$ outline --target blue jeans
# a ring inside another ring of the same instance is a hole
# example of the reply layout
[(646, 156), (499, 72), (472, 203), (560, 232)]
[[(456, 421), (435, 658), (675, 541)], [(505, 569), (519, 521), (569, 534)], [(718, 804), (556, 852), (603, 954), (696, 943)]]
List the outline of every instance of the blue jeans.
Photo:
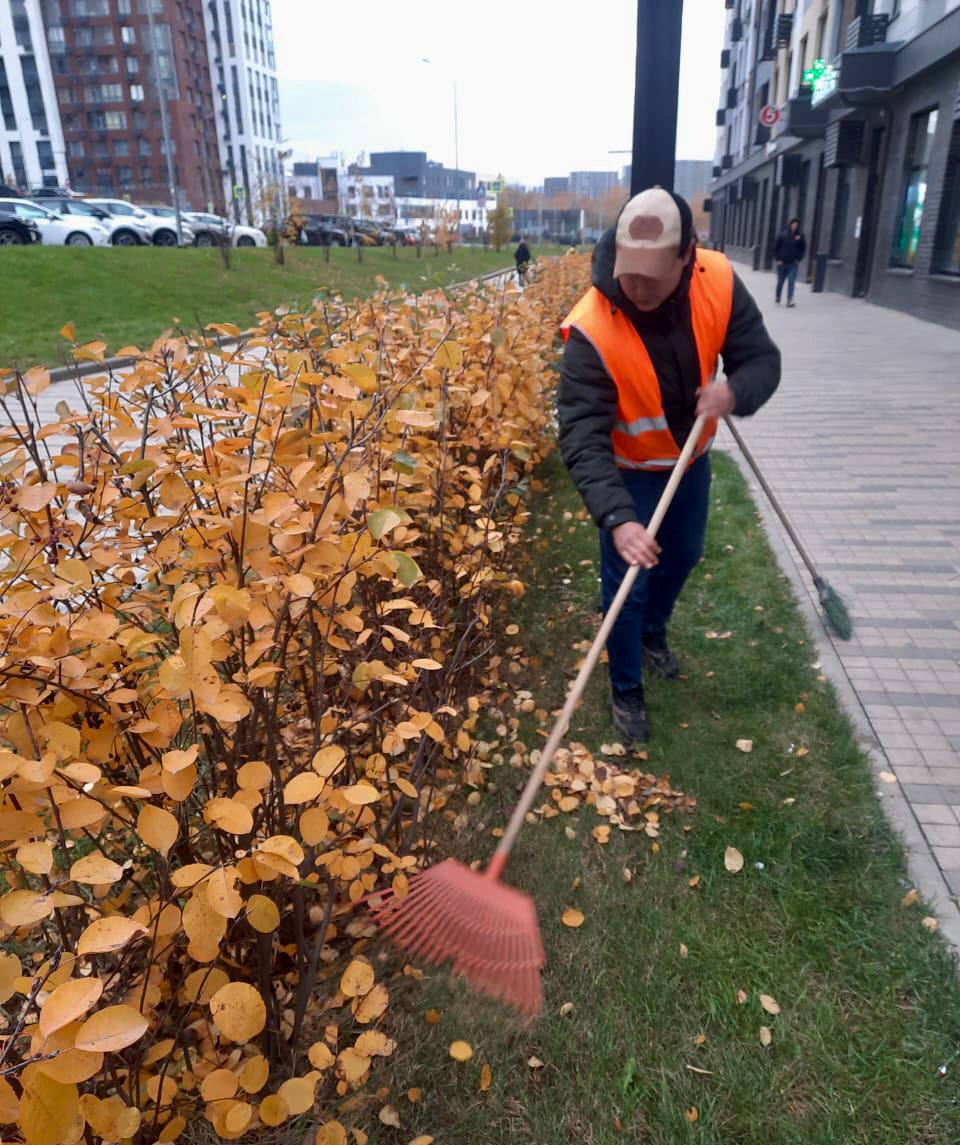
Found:
[[(662, 549), (658, 564), (653, 570), (641, 570), (608, 638), (607, 647), (611, 685), (616, 691), (626, 691), (642, 684), (643, 641), (644, 636), (663, 637), (677, 599), (690, 573), (702, 557), (708, 512), (711, 469), (709, 454), (705, 454), (692, 464), (680, 484), (656, 538)], [(621, 474), (634, 503), (641, 523), (649, 522), (670, 473), (621, 470)], [(610, 530), (600, 530), (601, 610), (606, 613), (628, 567), (617, 551)]]
[(793, 301), (799, 265), (796, 261), (785, 265), (778, 265), (777, 272), (776, 301), (780, 303), (784, 282), (787, 281), (787, 293), (788, 303)]

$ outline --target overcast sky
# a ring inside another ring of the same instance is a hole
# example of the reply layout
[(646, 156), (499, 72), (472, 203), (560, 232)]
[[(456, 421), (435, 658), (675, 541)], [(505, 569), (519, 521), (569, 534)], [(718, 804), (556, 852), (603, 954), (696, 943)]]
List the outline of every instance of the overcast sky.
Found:
[[(419, 0), (412, 4), (378, 0), (334, 4), (327, 0), (273, 0), (274, 33), (280, 82), (283, 134), (296, 159), (308, 161), (342, 151), (353, 162), (361, 151), (419, 150), (452, 167), (454, 162), (453, 87), (457, 82), (460, 166), (487, 177), (498, 174), (531, 185), (572, 170), (619, 170), (631, 157), (607, 152), (630, 147), (634, 82), (636, 0)], [(721, 0), (685, 0), (677, 155), (681, 158), (712, 158), (725, 11)]]

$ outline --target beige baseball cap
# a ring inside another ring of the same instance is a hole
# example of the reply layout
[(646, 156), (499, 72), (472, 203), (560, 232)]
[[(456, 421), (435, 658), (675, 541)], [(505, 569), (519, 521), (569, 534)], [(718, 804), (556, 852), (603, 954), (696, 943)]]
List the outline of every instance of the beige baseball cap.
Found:
[(636, 274), (654, 278), (665, 277), (674, 269), (681, 252), (682, 221), (679, 209), (673, 197), (664, 189), (656, 187), (642, 191), (627, 202), (619, 217), (616, 230), (616, 255), (614, 271), (615, 279), (624, 274)]

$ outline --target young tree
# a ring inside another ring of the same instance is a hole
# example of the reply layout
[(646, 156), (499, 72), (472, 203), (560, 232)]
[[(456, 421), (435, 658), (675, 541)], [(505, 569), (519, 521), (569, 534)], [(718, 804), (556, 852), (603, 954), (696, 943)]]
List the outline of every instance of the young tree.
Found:
[(500, 250), (502, 246), (509, 242), (512, 232), (512, 222), (508, 205), (504, 199), (500, 196), (496, 207), (488, 215), (488, 226), (491, 240), (494, 244), (496, 251)]

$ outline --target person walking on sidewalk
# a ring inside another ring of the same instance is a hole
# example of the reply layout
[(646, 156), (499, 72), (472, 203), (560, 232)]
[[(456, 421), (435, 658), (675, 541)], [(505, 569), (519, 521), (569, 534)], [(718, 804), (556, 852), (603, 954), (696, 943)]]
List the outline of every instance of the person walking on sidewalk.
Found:
[[(561, 325), (564, 342), (558, 402), (560, 452), (575, 485), (600, 533), (601, 607), (607, 610), (629, 565), (640, 565), (641, 571), (607, 641), (614, 724), (626, 740), (645, 743), (649, 733), (643, 691), (643, 666), (663, 678), (676, 678), (680, 668), (667, 640), (667, 626), (684, 582), (703, 554), (711, 475), (709, 451), (720, 416), (750, 416), (770, 398), (780, 382), (781, 355), (766, 331), (759, 309), (723, 254), (697, 249), (690, 207), (682, 198), (657, 187), (633, 197), (594, 248), (591, 286)], [(708, 418), (694, 456), (654, 541), (645, 528), (699, 412)], [(712, 381), (721, 356), (728, 380)]]
[(806, 252), (806, 240), (801, 232), (799, 219), (794, 218), (789, 221), (788, 228), (776, 239), (775, 250), (775, 258), (777, 269), (776, 302), (780, 305), (784, 282), (787, 282), (787, 307), (795, 307), (794, 294), (799, 265)]
[(524, 286), (525, 277), (531, 260), (531, 253), (525, 239), (521, 238), (514, 254), (518, 284)]

